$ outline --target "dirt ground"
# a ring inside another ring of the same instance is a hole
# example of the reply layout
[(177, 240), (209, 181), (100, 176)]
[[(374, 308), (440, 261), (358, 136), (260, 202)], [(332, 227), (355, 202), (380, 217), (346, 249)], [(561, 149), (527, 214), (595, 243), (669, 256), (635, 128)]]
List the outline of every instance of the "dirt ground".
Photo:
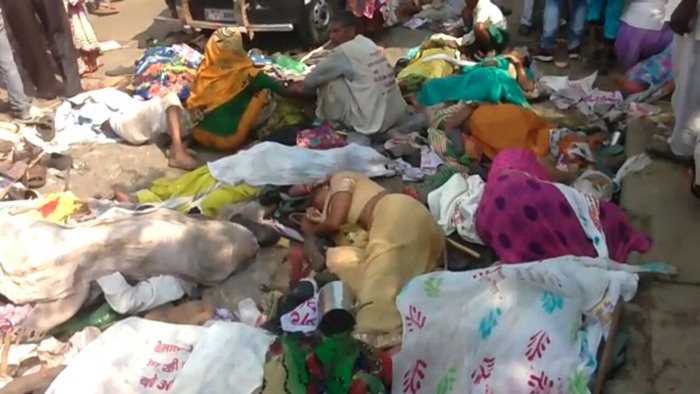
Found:
[[(662, 280), (642, 279), (638, 295), (633, 302), (625, 307), (623, 324), (631, 333), (627, 364), (608, 385), (606, 393), (693, 393), (700, 384), (700, 374), (692, 373), (692, 367), (700, 362), (700, 263), (697, 267), (693, 259), (700, 254), (700, 244), (693, 234), (700, 229), (700, 203), (689, 194), (689, 178), (681, 167), (662, 162), (655, 162), (645, 170), (626, 179), (623, 190), (623, 205), (629, 212), (636, 226), (650, 234), (655, 242), (652, 252), (631, 261), (652, 262), (661, 261), (675, 265), (680, 271), (679, 278)], [(135, 189), (160, 176), (176, 176), (179, 172), (168, 168), (163, 153), (155, 146), (132, 147), (120, 144), (109, 144), (76, 149), (73, 153), (78, 169), (70, 175), (70, 189), (80, 197), (108, 194), (111, 184), (122, 183)], [(101, 59), (105, 65), (101, 71), (132, 64), (141, 54), (138, 43), (153, 37), (163, 37), (173, 26), (153, 25), (153, 17), (165, 10), (163, 0), (126, 0), (115, 4), (122, 12), (118, 15), (91, 19), (101, 41), (115, 40), (124, 45), (123, 49), (107, 53)], [(232, 278), (208, 292), (223, 304), (233, 306), (244, 296), (259, 298), (258, 284), (269, 282), (272, 273), (281, 263), (282, 250), (270, 250), (260, 255), (257, 262), (245, 272)], [(392, 30), (382, 41), (393, 61), (407, 48), (418, 43), (429, 33), (399, 29)], [(628, 131), (628, 154), (640, 153), (658, 128), (654, 122), (644, 120), (630, 123)], [(541, 68), (549, 74), (583, 75), (583, 67), (578, 64), (565, 69)], [(291, 34), (278, 34), (273, 37), (262, 37), (261, 42), (268, 40), (287, 43), (293, 48), (297, 40)], [(501, 1), (516, 10), (509, 19), (513, 31), (517, 27), (520, 5), (513, 0)], [(53, 175), (45, 191), (63, 189), (66, 182)], [(554, 112), (545, 105), (537, 108), (550, 116), (560, 119), (569, 115)], [(532, 43), (531, 39), (515, 37), (516, 44)]]

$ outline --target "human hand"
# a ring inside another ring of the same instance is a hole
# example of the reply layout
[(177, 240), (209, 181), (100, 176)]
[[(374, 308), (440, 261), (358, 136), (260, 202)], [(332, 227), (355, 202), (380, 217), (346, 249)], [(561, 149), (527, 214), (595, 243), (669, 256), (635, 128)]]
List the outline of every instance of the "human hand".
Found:
[(305, 215), (305, 219), (310, 222), (313, 223), (320, 223), (322, 220), (322, 213), (317, 209), (313, 207), (310, 207), (306, 209)]
[(316, 224), (313, 223), (306, 217), (302, 220), (300, 228), (302, 236), (313, 235), (315, 231)]

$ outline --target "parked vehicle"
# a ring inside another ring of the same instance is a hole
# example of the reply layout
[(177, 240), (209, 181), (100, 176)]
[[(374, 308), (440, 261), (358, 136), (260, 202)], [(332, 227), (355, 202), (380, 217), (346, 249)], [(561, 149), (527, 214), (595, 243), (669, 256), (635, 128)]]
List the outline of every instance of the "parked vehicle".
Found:
[(227, 26), (238, 26), (252, 32), (297, 32), (305, 43), (311, 46), (317, 46), (326, 42), (329, 37), (329, 26), (334, 14), (344, 6), (344, 0), (165, 0), (170, 12), (170, 17), (158, 16), (155, 20), (175, 22), (187, 27), (204, 30), (213, 30)]

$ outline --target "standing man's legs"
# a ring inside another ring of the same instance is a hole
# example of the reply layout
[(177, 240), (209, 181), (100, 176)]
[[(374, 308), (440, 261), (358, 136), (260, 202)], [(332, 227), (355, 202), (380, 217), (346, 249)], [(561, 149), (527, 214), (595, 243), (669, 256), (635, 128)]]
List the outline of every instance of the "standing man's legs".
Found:
[(30, 100), (26, 95), (24, 91), (24, 86), (20, 74), (13, 56), (12, 48), (9, 39), (7, 28), (5, 24), (4, 16), (0, 10), (0, 73), (5, 83), (9, 98), (10, 105), (13, 116), (22, 119), (28, 119), (31, 117), (30, 110)]
[(7, 26), (11, 31), (17, 45), (17, 51), (23, 67), (27, 72), (35, 87), (37, 97), (45, 99), (52, 99), (56, 97), (58, 88), (53, 61), (48, 54), (48, 49), (42, 28), (36, 17), (32, 0), (1, 0)]
[(62, 0), (33, 0), (36, 5), (37, 13), (47, 32), (51, 51), (56, 59), (63, 79), (63, 94), (67, 97), (72, 97), (83, 91), (80, 81), (80, 77), (77, 60), (78, 58), (78, 53), (74, 45), (71, 31), (67, 15)]
[(571, 0), (571, 17), (569, 21), (569, 27), (567, 39), (567, 47), (570, 59), (575, 59), (580, 57), (581, 45), (585, 27), (586, 19), (586, 15), (588, 3), (587, 0)]
[(535, 4), (535, 0), (523, 0), (523, 5), (522, 14), (520, 20), (520, 34), (528, 34), (533, 30), (534, 26), (534, 20), (533, 22)]
[(551, 62), (554, 58), (554, 53), (556, 44), (556, 40), (559, 27), (560, 15), (562, 4), (562, 0), (545, 0), (545, 5), (543, 21), (543, 31), (540, 40), (540, 50), (534, 56), (535, 59), (545, 62)]
[(615, 41), (620, 26), (622, 14), (624, 9), (625, 1), (623, 0), (607, 0), (607, 1), (604, 13), (604, 38), (609, 46)]
[(672, 61), (673, 76), (676, 88), (672, 96), (672, 106), (675, 119), (675, 125), (669, 141), (670, 149), (676, 156), (689, 158), (694, 155), (700, 134), (700, 77), (700, 46), (692, 33), (685, 36), (674, 35)]

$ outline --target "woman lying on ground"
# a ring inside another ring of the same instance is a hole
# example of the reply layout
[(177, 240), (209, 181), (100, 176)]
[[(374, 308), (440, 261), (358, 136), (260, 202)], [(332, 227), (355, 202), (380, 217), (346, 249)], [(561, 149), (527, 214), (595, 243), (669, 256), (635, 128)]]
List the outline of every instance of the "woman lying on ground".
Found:
[[(440, 149), (440, 145), (449, 144), (452, 152), (458, 152), (470, 162), (492, 161), (501, 151), (513, 148), (525, 149), (535, 154), (541, 165), (553, 169), (555, 161), (563, 154), (567, 162), (583, 165), (587, 161), (570, 153), (573, 147), (584, 145), (595, 155), (601, 155), (600, 160), (595, 160), (597, 164), (614, 172), (622, 163), (620, 159), (625, 159), (624, 155), (611, 149), (602, 154), (599, 149), (606, 138), (604, 134), (598, 133), (587, 135), (562, 128), (558, 128), (552, 123), (529, 109), (510, 104), (457, 103), (440, 110), (430, 116), (430, 126), (428, 130), (428, 139), (433, 149), (439, 154), (449, 150)], [(447, 164), (454, 159), (464, 162), (460, 157), (442, 157)], [(556, 181), (569, 182), (575, 178), (563, 178)]]
[(368, 231), (368, 242), (365, 248), (346, 246), (329, 248), (326, 254), (326, 267), (350, 287), (362, 307), (357, 311), (356, 333), (361, 334), (373, 344), (386, 347), (398, 344), (401, 338), (401, 319), (395, 304), (395, 299), (402, 287), (411, 279), (445, 263), (445, 244), (444, 235), (426, 207), (416, 200), (403, 194), (391, 193), (365, 176), (351, 171), (333, 174), (328, 180), (310, 186), (313, 201), (302, 222), (301, 229), (305, 237), (326, 236), (335, 234), (346, 224), (358, 225)]
[(508, 149), (499, 153), (494, 160), (489, 172), (484, 194), (475, 216), (476, 229), (481, 240), (495, 251), (503, 263), (521, 263), (569, 255), (594, 257), (604, 256), (618, 262), (625, 262), (632, 251), (643, 253), (651, 248), (650, 240), (632, 227), (622, 209), (615, 204), (588, 197), (559, 182), (573, 178), (572, 174), (544, 166), (533, 152), (522, 149)]
[(669, 43), (663, 51), (641, 61), (628, 70), (624, 76), (620, 75), (616, 75), (612, 76), (612, 81), (615, 86), (625, 97), (634, 94), (643, 92), (653, 86), (661, 86), (661, 96), (671, 95), (675, 87), (672, 72), (672, 45)]
[(531, 92), (535, 90), (534, 76), (529, 67), (532, 61), (527, 55), (518, 50), (513, 50), (492, 58), (485, 59), (473, 66), (464, 67), (461, 74), (443, 78), (432, 79), (425, 82), (417, 96), (417, 102), (424, 107), (447, 102), (468, 101), (491, 103), (512, 103), (524, 107), (530, 107), (525, 92)]

